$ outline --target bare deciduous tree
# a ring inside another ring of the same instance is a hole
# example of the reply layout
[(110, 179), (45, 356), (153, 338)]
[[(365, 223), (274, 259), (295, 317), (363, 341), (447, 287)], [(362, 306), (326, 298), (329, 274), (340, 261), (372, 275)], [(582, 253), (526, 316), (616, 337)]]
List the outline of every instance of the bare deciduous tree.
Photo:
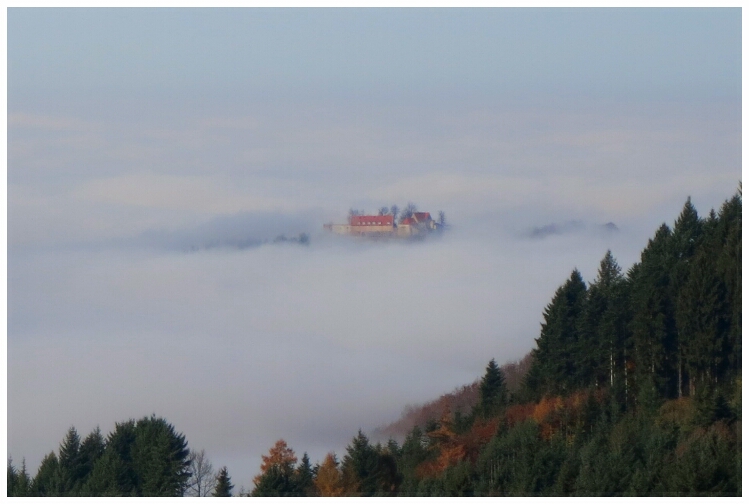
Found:
[(191, 475), (187, 482), (186, 496), (201, 497), (209, 496), (216, 484), (216, 476), (213, 472), (213, 467), (202, 448), (199, 452), (191, 452), (190, 457), (190, 469)]
[(406, 206), (401, 212), (400, 221), (402, 221), (407, 218), (409, 218), (413, 216), (413, 214), (417, 212), (417, 208), (416, 205), (411, 202), (409, 202)]

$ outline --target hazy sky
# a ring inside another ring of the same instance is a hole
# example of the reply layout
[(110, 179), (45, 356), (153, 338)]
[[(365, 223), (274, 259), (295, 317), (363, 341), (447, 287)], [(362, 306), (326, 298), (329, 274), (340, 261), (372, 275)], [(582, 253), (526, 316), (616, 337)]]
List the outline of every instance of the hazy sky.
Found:
[[(494, 9), (310, 10), (288, 9), (9, 9), (8, 14), (8, 451), (34, 474), (43, 455), (56, 448), (71, 424), (85, 437), (97, 424), (106, 433), (119, 421), (156, 413), (173, 423), (195, 449), (204, 448), (216, 467), (227, 465), (234, 484), (250, 487), (264, 453), (282, 436), (297, 451), (320, 461), (328, 450), (342, 451), (360, 427), (366, 432), (397, 418), (405, 405), (427, 401), (479, 377), (492, 356), (501, 363), (523, 357), (534, 345), (545, 306), (575, 266), (589, 282), (608, 248), (626, 271), (662, 221), (672, 224), (688, 195), (703, 216), (733, 194), (741, 177), (741, 11), (737, 9)], [(444, 211), (453, 229), (440, 239), (416, 244), (351, 242), (324, 235), (323, 222), (343, 222), (350, 207), (370, 210), (411, 201), (424, 211)], [(303, 232), (311, 234), (311, 245), (239, 246)], [(534, 238), (532, 230), (553, 224), (559, 233)], [(620, 231), (607, 233), (600, 225), (613, 221)]]

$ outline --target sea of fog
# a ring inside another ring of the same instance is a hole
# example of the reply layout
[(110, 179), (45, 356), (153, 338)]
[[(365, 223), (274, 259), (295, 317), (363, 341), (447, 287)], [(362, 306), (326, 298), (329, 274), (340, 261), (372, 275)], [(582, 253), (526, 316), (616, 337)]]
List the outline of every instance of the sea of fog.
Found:
[(118, 421), (154, 414), (164, 417), (186, 436), (192, 449), (204, 449), (216, 468), (226, 464), (235, 486), (250, 489), (262, 455), (281, 437), (301, 456), (306, 450), (314, 463), (333, 450), (341, 457), (358, 428), (366, 432), (398, 418), (406, 405), (422, 403), (478, 378), (491, 357), (502, 363), (522, 358), (535, 344), (544, 307), (576, 266), (586, 281), (593, 281), (601, 258), (610, 248), (626, 272), (655, 228), (619, 223), (616, 231), (596, 221), (549, 224), (526, 228), (479, 219), (471, 226), (455, 224), (444, 234), (419, 241), (375, 241), (333, 236), (309, 227), (310, 245), (259, 239), (254, 246), (240, 246), (229, 237), (222, 246), (203, 247), (204, 234), (187, 232), (178, 240), (151, 235), (123, 243), (9, 251), (8, 414), (8, 451), (18, 463), (23, 456), (32, 475), (45, 454), (57, 448), (70, 425), (83, 437), (98, 425), (106, 435)]

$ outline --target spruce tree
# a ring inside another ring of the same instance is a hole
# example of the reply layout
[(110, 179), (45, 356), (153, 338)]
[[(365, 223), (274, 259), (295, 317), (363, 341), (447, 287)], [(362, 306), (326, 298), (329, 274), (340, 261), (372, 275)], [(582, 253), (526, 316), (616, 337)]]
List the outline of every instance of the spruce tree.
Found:
[(14, 496), (20, 497), (24, 497), (29, 496), (31, 480), (27, 471), (25, 459), (24, 457), (20, 470), (18, 472), (18, 477), (16, 481), (16, 484)]
[(314, 487), (313, 480), (314, 475), (312, 469), (309, 457), (305, 451), (302, 457), (301, 462), (294, 472), (293, 481), (298, 496), (312, 496)]
[(190, 463), (187, 442), (183, 434), (177, 433), (172, 425), (162, 418), (152, 417), (144, 417), (135, 424), (135, 438), (131, 453), (138, 480), (140, 494), (144, 496), (182, 496), (186, 487), (186, 483), (190, 475), (189, 468)]
[(366, 436), (360, 430), (347, 449), (347, 453), (344, 457), (342, 464), (343, 481), (348, 496), (379, 496), (392, 495), (397, 489), (400, 483), (394, 456), (383, 449), (380, 445), (372, 446)]
[(12, 462), (12, 457), (9, 456), (7, 462), (7, 496), (13, 496), (15, 495), (17, 480), (18, 482), (18, 473)]
[(525, 384), (533, 389), (524, 392), (526, 396), (538, 399), (545, 394), (562, 394), (573, 390), (579, 367), (584, 362), (583, 351), (578, 345), (580, 328), (582, 323), (587, 296), (587, 289), (578, 270), (574, 269), (569, 279), (556, 292), (551, 302), (544, 311), (540, 337), (536, 339), (537, 347), (532, 351), (533, 363), (529, 372), (529, 379)]
[(79, 453), (81, 465), (81, 487), (84, 486), (93, 471), (94, 466), (99, 459), (103, 456), (105, 448), (105, 442), (98, 425), (95, 430), (88, 435), (81, 443)]
[(628, 279), (631, 284), (633, 317), (631, 324), (634, 339), (635, 361), (635, 368), (637, 383), (654, 384), (659, 396), (666, 398), (675, 397), (677, 392), (676, 379), (677, 362), (676, 357), (677, 350), (673, 300), (670, 295), (671, 271), (675, 260), (670, 248), (671, 229), (664, 223), (657, 231), (641, 254), (641, 262), (630, 270)]
[(61, 485), (59, 490), (61, 495), (66, 496), (70, 496), (74, 494), (74, 490), (79, 488), (82, 483), (82, 479), (84, 475), (85, 469), (80, 456), (80, 438), (75, 428), (71, 426), (64, 440), (59, 449), (58, 465), (59, 477)]
[(678, 299), (684, 296), (683, 292), (686, 287), (692, 267), (693, 258), (701, 240), (702, 230), (702, 223), (698, 216), (697, 212), (691, 202), (691, 198), (688, 198), (681, 213), (675, 223), (671, 243), (672, 254), (675, 260), (671, 273), (670, 290), (669, 294), (676, 308), (674, 313), (676, 326), (676, 361), (677, 397), (687, 394), (686, 388), (689, 383), (688, 363), (689, 359), (688, 351), (692, 343), (694, 333), (689, 326), (690, 311), (693, 307), (691, 303), (678, 303)]
[(507, 392), (504, 377), (502, 371), (492, 358), (486, 368), (485, 374), (481, 381), (479, 389), (480, 394), (479, 405), (480, 413), (485, 417), (493, 416), (506, 406), (507, 400)]
[(231, 497), (232, 495), (231, 490), (235, 487), (231, 482), (226, 465), (219, 470), (216, 480), (216, 485), (213, 492), (212, 496), (217, 497)]
[(721, 245), (716, 262), (716, 269), (722, 284), (725, 285), (728, 303), (728, 344), (727, 367), (726, 372), (730, 374), (732, 378), (740, 377), (741, 361), (741, 300), (742, 296), (741, 263), (742, 256), (741, 237), (742, 230), (741, 217), (741, 195), (738, 193), (722, 205), (718, 214), (718, 220), (716, 234), (716, 241)]
[(296, 491), (291, 473), (284, 471), (282, 467), (277, 465), (273, 465), (261, 474), (255, 481), (255, 487), (250, 496), (257, 497), (291, 497), (296, 496)]
[(344, 484), (346, 488), (347, 495), (354, 496), (373, 496), (376, 490), (375, 474), (377, 466), (377, 456), (367, 437), (359, 430), (357, 435), (347, 447), (345, 455), (342, 462), (342, 469)]
[(36, 475), (32, 481), (31, 490), (31, 495), (40, 497), (55, 496), (61, 496), (60, 491), (61, 483), (59, 478), (58, 459), (54, 452), (50, 452), (42, 461)]

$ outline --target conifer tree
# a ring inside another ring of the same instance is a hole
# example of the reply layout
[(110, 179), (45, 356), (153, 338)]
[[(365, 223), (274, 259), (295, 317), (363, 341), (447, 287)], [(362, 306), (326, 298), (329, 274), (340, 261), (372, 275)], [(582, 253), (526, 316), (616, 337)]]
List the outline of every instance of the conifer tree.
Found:
[(269, 451), (268, 455), (262, 455), (261, 473), (255, 476), (253, 480), (255, 484), (255, 488), (252, 493), (253, 496), (292, 496), (296, 495), (296, 489), (294, 484), (293, 477), (297, 460), (293, 450), (289, 447), (283, 439), (279, 439)]
[(576, 368), (577, 374), (575, 382), (576, 387), (603, 386), (613, 387), (615, 377), (624, 379), (623, 373), (627, 342), (626, 322), (628, 300), (620, 268), (609, 249), (601, 262), (596, 279), (588, 290), (587, 301), (579, 329), (580, 333), (576, 350), (578, 357)]
[(631, 284), (633, 318), (631, 324), (634, 341), (636, 379), (638, 383), (649, 383), (655, 385), (659, 397), (674, 397), (677, 391), (676, 382), (676, 332), (673, 301), (670, 295), (670, 281), (674, 258), (670, 249), (671, 229), (664, 223), (657, 231), (641, 254), (641, 262), (630, 270), (629, 277)]
[(105, 448), (105, 442), (98, 425), (94, 431), (89, 434), (81, 443), (79, 452), (81, 465), (81, 472), (80, 487), (83, 487), (92, 473), (94, 466), (99, 459), (103, 456)]
[(135, 439), (131, 451), (133, 465), (137, 475), (139, 494), (145, 496), (181, 496), (184, 492), (187, 480), (190, 476), (189, 467), (190, 463), (187, 442), (183, 434), (177, 433), (172, 425), (162, 418), (153, 417), (144, 417), (135, 424)]
[(181, 496), (184, 492), (189, 472), (189, 451), (184, 435), (177, 433), (173, 426), (163, 419), (152, 416), (115, 424), (115, 430), (109, 434), (104, 452), (96, 461), (82, 492), (86, 495), (125, 496)]
[(225, 466), (220, 469), (216, 478), (216, 484), (212, 496), (217, 497), (231, 497), (232, 495), (231, 490), (235, 487), (232, 483), (229, 475), (226, 466)]
[(40, 497), (53, 496), (60, 496), (60, 490), (61, 483), (59, 479), (59, 473), (57, 457), (54, 452), (50, 452), (42, 461), (36, 475), (32, 481), (31, 490), (31, 495)]
[(403, 486), (406, 488), (409, 495), (415, 495), (418, 484), (416, 469), (420, 464), (428, 459), (431, 455), (430, 451), (426, 446), (425, 437), (421, 428), (416, 424), (406, 437), (400, 450), (398, 462), (398, 466), (403, 476)]
[(587, 289), (578, 270), (574, 269), (569, 279), (555, 293), (550, 304), (545, 308), (540, 337), (536, 339), (537, 347), (533, 351), (533, 363), (529, 372), (530, 380), (526, 381), (526, 386), (531, 387), (530, 396), (538, 398), (545, 394), (561, 394), (572, 389), (574, 381), (578, 373), (577, 369), (583, 361), (578, 344), (580, 327), (582, 322), (587, 295)]
[(7, 496), (14, 496), (18, 479), (18, 473), (12, 462), (12, 457), (9, 456), (7, 462)]
[(373, 496), (377, 490), (376, 478), (377, 464), (377, 453), (370, 444), (368, 438), (359, 430), (357, 435), (347, 447), (347, 452), (343, 459), (342, 466), (343, 477), (347, 495), (354, 496)]
[(507, 400), (507, 392), (504, 377), (501, 370), (493, 358), (486, 367), (485, 374), (481, 381), (479, 389), (480, 393), (479, 406), (481, 414), (485, 417), (489, 417), (497, 413), (506, 406)]
[(371, 445), (366, 435), (360, 430), (348, 447), (342, 463), (342, 477), (347, 496), (379, 496), (394, 495), (400, 483), (394, 455), (382, 447), (379, 443), (375, 446)]
[(742, 203), (740, 191), (721, 206), (718, 216), (716, 235), (716, 242), (720, 244), (720, 249), (716, 262), (716, 267), (721, 283), (725, 285), (728, 302), (728, 347), (727, 370), (734, 378), (740, 376), (741, 362), (741, 301), (742, 297), (741, 264), (742, 253), (741, 240), (741, 207)]
[(58, 477), (61, 485), (59, 490), (61, 495), (67, 496), (72, 495), (73, 491), (81, 484), (85, 469), (80, 456), (80, 438), (75, 428), (71, 426), (64, 440), (59, 449), (58, 466), (59, 475)]
[(691, 202), (691, 198), (688, 198), (681, 213), (675, 223), (671, 243), (672, 252), (675, 260), (671, 273), (670, 290), (669, 294), (675, 305), (676, 340), (677, 392), (678, 398), (685, 394), (685, 385), (689, 382), (688, 370), (689, 350), (694, 333), (689, 328), (690, 305), (678, 302), (689, 279), (693, 258), (701, 240), (702, 230), (702, 223), (698, 216), (697, 212)]
[(313, 478), (314, 478), (313, 470), (311, 465), (309, 457), (305, 451), (298, 467), (295, 469), (293, 481), (296, 488), (296, 493), (300, 496), (313, 496), (314, 490)]
[(127, 496), (137, 496), (135, 485), (129, 478), (132, 468), (126, 464), (124, 460), (120, 457), (111, 449), (106, 449), (103, 455), (97, 459), (89, 476), (82, 488), (81, 495), (86, 496), (106, 497)]
[(24, 497), (29, 496), (31, 480), (27, 471), (25, 459), (24, 457), (20, 470), (18, 472), (18, 478), (16, 481), (14, 496), (20, 497)]
[(255, 487), (251, 493), (252, 497), (292, 497), (296, 495), (295, 487), (290, 473), (284, 471), (281, 466), (273, 465), (266, 471), (259, 475), (255, 482)]

